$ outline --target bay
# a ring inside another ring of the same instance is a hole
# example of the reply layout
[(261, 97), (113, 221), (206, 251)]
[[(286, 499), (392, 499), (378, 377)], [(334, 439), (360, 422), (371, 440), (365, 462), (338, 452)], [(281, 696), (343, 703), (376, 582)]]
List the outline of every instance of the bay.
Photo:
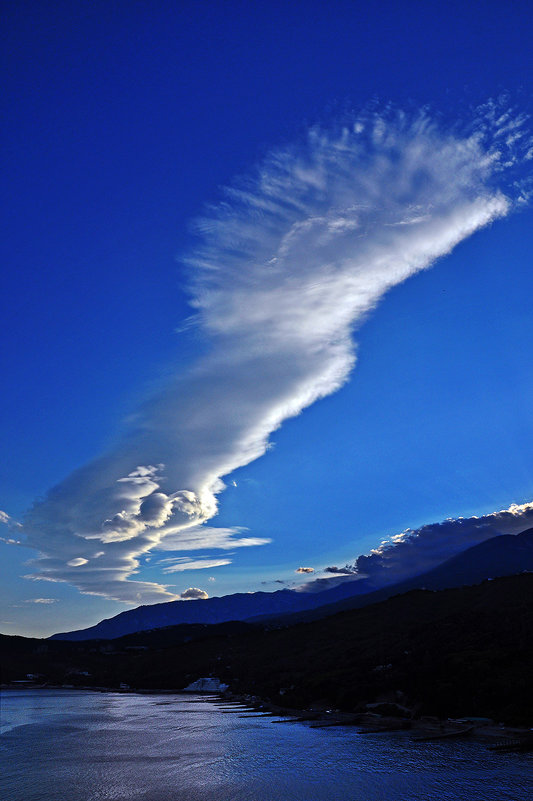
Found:
[(236, 714), (225, 714), (215, 705), (200, 697), (59, 690), (10, 690), (2, 692), (0, 755), (2, 771), (1, 798), (13, 801), (244, 801), (446, 801), (461, 799), (484, 801), (529, 801), (533, 796), (533, 756), (526, 754), (499, 754), (488, 751), (486, 745), (472, 740), (412, 743), (408, 733), (361, 734), (351, 727), (314, 729), (302, 724), (276, 724), (273, 718), (243, 718)]

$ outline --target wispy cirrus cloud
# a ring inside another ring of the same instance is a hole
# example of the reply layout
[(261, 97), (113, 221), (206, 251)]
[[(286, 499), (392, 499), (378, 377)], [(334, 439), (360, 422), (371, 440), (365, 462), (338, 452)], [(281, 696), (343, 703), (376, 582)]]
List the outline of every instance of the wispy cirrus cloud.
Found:
[(184, 557), (176, 557), (167, 559), (159, 560), (158, 565), (162, 565), (162, 572), (165, 574), (194, 570), (212, 568), (231, 564), (231, 559), (213, 559), (203, 558), (195, 560)]
[(218, 527), (203, 525), (194, 525), (189, 528), (166, 532), (165, 539), (159, 542), (158, 550), (169, 551), (187, 551), (215, 549), (230, 550), (237, 548), (257, 546), (267, 544), (272, 541), (268, 538), (261, 538), (245, 536), (244, 533), (249, 530), (244, 527)]
[(59, 599), (53, 598), (36, 598), (32, 599), (29, 599), (23, 602), (30, 604), (49, 605), (57, 603)]
[(315, 401), (337, 390), (346, 382), (356, 362), (354, 331), (390, 288), (431, 265), (469, 235), (505, 215), (525, 195), (503, 177), (513, 164), (526, 156), (528, 145), (521, 117), (489, 103), (466, 132), (441, 128), (428, 114), (370, 111), (330, 130), (314, 128), (300, 144), (272, 153), (250, 177), (227, 190), (225, 199), (196, 223), (199, 242), (187, 258), (195, 325), (208, 343), (205, 356), (184, 371), (178, 365), (165, 387), (142, 406), (118, 445), (100, 458), (80, 468), (33, 505), (23, 522), (27, 545), (39, 552), (32, 577), (72, 583), (83, 592), (135, 603), (146, 603), (177, 598), (165, 585), (131, 578), (140, 571), (140, 556), (156, 549), (179, 551), (253, 546), (267, 542), (232, 530), (203, 525), (217, 514), (217, 495), (224, 489), (223, 478), (265, 453), (271, 432)]
[[(20, 530), (22, 527), (20, 523), (16, 521), (9, 515), (4, 511), (0, 509), (0, 524), (5, 526), (10, 529)], [(12, 537), (6, 537), (0, 536), (0, 541), (10, 545), (17, 545), (21, 544), (19, 540), (15, 539)]]

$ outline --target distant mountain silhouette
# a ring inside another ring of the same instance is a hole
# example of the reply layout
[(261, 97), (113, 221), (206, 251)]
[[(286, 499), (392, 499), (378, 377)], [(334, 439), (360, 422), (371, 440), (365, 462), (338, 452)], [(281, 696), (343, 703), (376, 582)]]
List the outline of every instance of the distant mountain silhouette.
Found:
[(318, 605), (335, 602), (348, 594), (352, 596), (357, 588), (363, 593), (375, 589), (375, 585), (365, 580), (348, 582), (340, 586), (320, 592), (308, 593), (285, 589), (273, 592), (240, 593), (200, 600), (168, 602), (141, 607), (126, 611), (86, 629), (52, 635), (50, 639), (61, 640), (114, 639), (130, 633), (181, 624), (216, 624), (232, 620), (241, 621), (257, 617), (271, 617), (314, 608)]
[(268, 621), (286, 624), (321, 618), (343, 610), (359, 608), (414, 589), (424, 588), (434, 590), (476, 584), (486, 579), (519, 573), (525, 570), (533, 571), (533, 527), (517, 535), (501, 535), (487, 540), (464, 551), (424, 574), (380, 588), (370, 579), (347, 581), (333, 588), (315, 593), (299, 592), (287, 589), (274, 592), (241, 593), (201, 600), (167, 602), (128, 610), (86, 629), (53, 635), (50, 639), (63, 640), (114, 639), (131, 633), (181, 624), (215, 624), (233, 620)]

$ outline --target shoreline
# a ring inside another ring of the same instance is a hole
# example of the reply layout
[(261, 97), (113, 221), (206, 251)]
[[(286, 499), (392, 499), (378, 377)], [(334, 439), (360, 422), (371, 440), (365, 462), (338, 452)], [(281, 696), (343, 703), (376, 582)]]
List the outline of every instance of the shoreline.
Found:
[(400, 732), (414, 735), (411, 742), (418, 743), (467, 737), (479, 743), (495, 745), (499, 741), (504, 750), (507, 744), (533, 744), (533, 729), (502, 724), (486, 721), (475, 722), (476, 718), (448, 719), (443, 721), (429, 716), (418, 718), (384, 716), (370, 712), (345, 712), (318, 708), (294, 709), (280, 706), (256, 696), (233, 694), (227, 691), (218, 693), (196, 691), (192, 692), (183, 689), (121, 688), (98, 686), (50, 685), (22, 683), (0, 684), (0, 691), (42, 690), (91, 692), (130, 695), (169, 695), (189, 697), (198, 696), (205, 703), (211, 703), (221, 708), (228, 706), (227, 712), (240, 713), (244, 717), (280, 717), (286, 719), (272, 722), (309, 724), (310, 728), (351, 727), (357, 728), (361, 734), (386, 734)]

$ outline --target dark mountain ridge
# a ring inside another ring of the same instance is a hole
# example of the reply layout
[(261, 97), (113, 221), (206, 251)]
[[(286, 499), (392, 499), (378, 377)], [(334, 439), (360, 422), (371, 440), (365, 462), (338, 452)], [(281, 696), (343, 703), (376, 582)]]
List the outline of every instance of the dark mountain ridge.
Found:
[(203, 623), (216, 624), (231, 620), (246, 620), (257, 617), (273, 617), (287, 613), (310, 609), (320, 605), (333, 602), (358, 592), (367, 592), (374, 589), (376, 585), (370, 581), (362, 579), (349, 581), (335, 587), (319, 592), (309, 593), (286, 589), (270, 592), (239, 593), (202, 600), (180, 601), (166, 602), (127, 610), (86, 629), (55, 634), (49, 639), (78, 641), (92, 639), (114, 639), (129, 633), (181, 624), (190, 624)]
[(441, 589), (479, 583), (484, 579), (515, 574), (524, 570), (533, 570), (533, 527), (517, 535), (500, 535), (465, 550), (425, 574), (377, 588), (371, 579), (350, 580), (330, 589), (314, 593), (299, 592), (285, 589), (274, 592), (241, 593), (201, 600), (167, 602), (128, 610), (86, 629), (54, 635), (49, 639), (79, 641), (91, 639), (114, 639), (130, 633), (181, 624), (216, 624), (228, 621), (271, 621), (285, 625), (305, 620), (317, 619), (347, 609), (357, 608), (378, 602), (415, 588)]

